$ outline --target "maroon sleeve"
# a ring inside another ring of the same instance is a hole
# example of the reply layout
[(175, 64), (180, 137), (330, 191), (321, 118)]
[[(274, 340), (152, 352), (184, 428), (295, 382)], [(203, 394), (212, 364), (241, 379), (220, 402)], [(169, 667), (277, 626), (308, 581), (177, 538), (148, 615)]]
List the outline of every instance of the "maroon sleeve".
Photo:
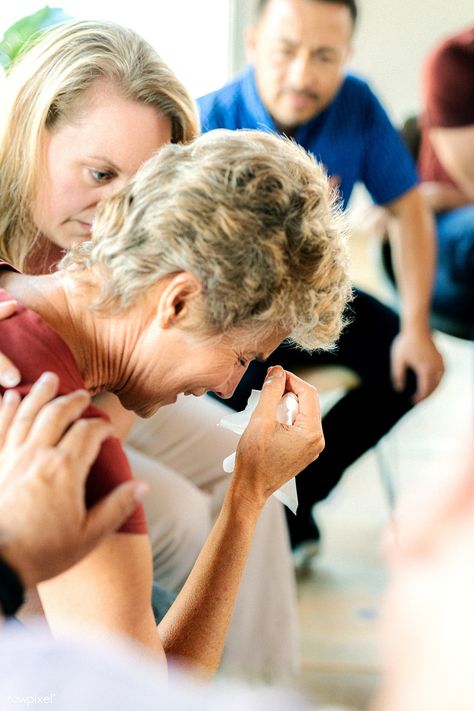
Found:
[[(56, 373), (60, 378), (59, 394), (66, 394), (78, 389), (85, 388), (80, 372), (72, 354), (67, 345), (55, 331), (34, 312), (18, 304), (16, 313), (0, 323), (0, 350), (13, 361), (22, 374), (22, 381), (16, 389), (23, 398), (29, 392), (34, 382), (47, 370)], [(98, 456), (91, 469), (86, 484), (86, 503), (88, 508), (101, 499), (117, 485), (133, 478), (127, 458), (120, 442), (115, 438), (109, 438), (103, 444)], [(147, 528), (143, 509), (141, 504), (119, 530), (120, 532), (139, 533), (147, 533)], [(84, 413), (84, 417), (101, 417), (109, 421), (108, 415), (97, 407), (91, 405)], [(0, 301), (12, 298), (6, 291), (0, 289)], [(0, 395), (5, 390), (0, 387)]]
[[(102, 445), (98, 456), (91, 468), (86, 484), (86, 504), (88, 508), (103, 498), (118, 485), (133, 478), (133, 474), (123, 448), (119, 440), (111, 437), (105, 440)], [(146, 534), (147, 529), (143, 507), (139, 504), (135, 511), (120, 528), (119, 532)], [(108, 416), (101, 410), (91, 405), (82, 416), (87, 417), (100, 417), (109, 420)]]
[(423, 122), (426, 127), (460, 127), (474, 124), (474, 27), (448, 39), (436, 48), (428, 58), (424, 69), (423, 84), (425, 107)]

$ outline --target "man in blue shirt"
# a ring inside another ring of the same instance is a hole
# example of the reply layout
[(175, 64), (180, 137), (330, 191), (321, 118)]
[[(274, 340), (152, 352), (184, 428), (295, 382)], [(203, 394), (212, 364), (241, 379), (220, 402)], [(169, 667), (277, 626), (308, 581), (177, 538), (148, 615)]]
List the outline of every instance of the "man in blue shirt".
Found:
[[(433, 223), (420, 192), (414, 165), (376, 96), (363, 80), (345, 73), (357, 12), (354, 0), (259, 0), (255, 22), (248, 32), (247, 47), (252, 65), (225, 87), (198, 100), (204, 132), (219, 127), (235, 129), (254, 128), (288, 134), (324, 164), (346, 207), (356, 182), (363, 182), (376, 203), (387, 207), (400, 227), (392, 235), (401, 301), (400, 317), (369, 295), (357, 289), (352, 308), (352, 322), (341, 337), (336, 353), (308, 355), (281, 346), (270, 359), (291, 370), (303, 366), (333, 363), (352, 368), (360, 378), (360, 385), (346, 394), (324, 418), (326, 448), (317, 461), (297, 477), (299, 508), (297, 516), (287, 516), (293, 547), (308, 555), (317, 549), (319, 532), (311, 512), (313, 505), (327, 496), (349, 465), (374, 444), (415, 404), (435, 390), (443, 374), (443, 361), (432, 340), (428, 319), (435, 254)], [(260, 388), (265, 368), (253, 362), (232, 400), (226, 402), (237, 409), (244, 407), (250, 387)]]

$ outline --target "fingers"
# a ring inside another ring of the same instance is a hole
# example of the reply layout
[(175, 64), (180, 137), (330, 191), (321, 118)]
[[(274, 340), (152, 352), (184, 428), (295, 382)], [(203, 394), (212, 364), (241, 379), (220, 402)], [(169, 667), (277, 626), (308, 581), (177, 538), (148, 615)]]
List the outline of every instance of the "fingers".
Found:
[(104, 440), (111, 436), (113, 429), (112, 424), (101, 418), (90, 418), (76, 421), (63, 437), (58, 446), (58, 449), (69, 456), (76, 465), (75, 469), (77, 478), (77, 483), (81, 485), (84, 483), (89, 473), (90, 468), (97, 457)]
[(18, 370), (7, 357), (0, 353), (0, 386), (7, 388), (14, 387), (20, 383), (21, 377), (20, 373)]
[(404, 364), (396, 359), (395, 358), (393, 363), (392, 361), (392, 381), (394, 389), (398, 392), (402, 392), (405, 388), (406, 384), (406, 368)]
[(299, 414), (312, 420), (320, 420), (320, 404), (318, 394), (316, 388), (307, 383), (303, 380), (292, 373), (287, 372), (287, 390), (296, 394), (298, 398), (299, 411), (295, 423), (297, 423)]
[(21, 400), (19, 393), (13, 390), (5, 391), (3, 398), (0, 398), (0, 448), (2, 448), (14, 416), (17, 410)]
[(264, 382), (258, 404), (254, 412), (260, 415), (264, 413), (271, 413), (272, 423), (275, 419), (275, 413), (278, 404), (285, 392), (286, 380), (286, 373), (281, 366), (274, 366), (269, 368)]
[(444, 368), (440, 367), (436, 370), (421, 369), (417, 374), (417, 389), (413, 399), (414, 403), (417, 404), (429, 396), (439, 385), (444, 375)]
[(0, 302), (0, 320), (6, 319), (14, 313), (17, 305), (16, 301), (12, 300)]
[(24, 421), (28, 423), (30, 418), (35, 417), (34, 421), (31, 425), (31, 429), (27, 436), (29, 444), (36, 446), (54, 446), (58, 444), (65, 432), (75, 420), (79, 418), (91, 400), (87, 392), (79, 390), (67, 395), (59, 397), (42, 407), (38, 414), (28, 411)]
[(89, 510), (87, 518), (84, 541), (84, 545), (87, 550), (91, 550), (102, 538), (118, 529), (133, 513), (148, 491), (148, 486), (145, 482), (129, 481), (117, 487), (104, 499)]
[(282, 396), (287, 392), (292, 392), (298, 397), (298, 413), (295, 420), (295, 425), (304, 418), (308, 418), (312, 421), (320, 421), (320, 407), (318, 395), (316, 389), (295, 375), (286, 371), (280, 366), (274, 366), (268, 370), (267, 375), (256, 411), (257, 412), (269, 409), (274, 417), (275, 410)]
[(52, 399), (56, 394), (58, 385), (58, 379), (56, 375), (52, 373), (44, 373), (33, 386), (30, 392), (22, 401), (18, 408), (7, 435), (5, 443), (11, 446), (17, 446), (23, 442), (29, 433), (32, 425), (38, 413), (44, 405)]
[(416, 404), (420, 402), (432, 393), (437, 386), (439, 381), (435, 381), (429, 377), (429, 374), (424, 370), (417, 373), (417, 388), (412, 400)]

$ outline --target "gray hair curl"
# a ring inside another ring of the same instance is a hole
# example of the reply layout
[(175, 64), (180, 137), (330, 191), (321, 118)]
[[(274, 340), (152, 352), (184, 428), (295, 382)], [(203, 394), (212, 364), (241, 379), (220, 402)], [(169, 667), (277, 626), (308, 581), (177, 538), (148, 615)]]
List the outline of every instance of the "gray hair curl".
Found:
[(118, 195), (102, 203), (97, 209), (91, 241), (76, 246), (59, 264), (78, 278), (89, 279), (99, 290), (92, 307), (101, 312), (121, 311), (135, 304), (148, 288), (170, 275), (186, 271), (196, 275), (202, 286), (201, 331), (222, 333), (242, 328), (266, 333), (281, 328), (295, 345), (310, 349), (330, 346), (338, 336), (344, 321), (344, 306), (351, 297), (346, 234), (341, 212), (323, 169), (305, 150), (288, 139), (257, 131), (215, 130), (186, 145), (169, 145), (159, 150), (138, 172), (128, 187)]

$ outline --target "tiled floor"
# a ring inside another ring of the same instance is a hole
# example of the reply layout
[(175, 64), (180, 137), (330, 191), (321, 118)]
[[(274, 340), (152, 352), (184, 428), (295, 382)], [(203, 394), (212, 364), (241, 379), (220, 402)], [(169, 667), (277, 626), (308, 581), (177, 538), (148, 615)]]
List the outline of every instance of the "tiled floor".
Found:
[[(315, 513), (323, 533), (323, 550), (311, 573), (299, 582), (302, 668), (300, 683), (311, 696), (323, 703), (343, 704), (358, 710), (366, 710), (379, 680), (380, 671), (377, 647), (378, 617), (387, 578), (381, 554), (381, 541), (390, 516), (390, 512), (375, 453), (369, 452), (347, 471), (343, 480), (328, 500), (317, 506)], [(437, 333), (437, 343), (446, 360), (447, 373), (440, 387), (431, 397), (406, 416), (382, 443), (382, 452), (388, 461), (398, 499), (420, 480), (427, 479), (433, 482), (457, 469), (473, 424), (474, 360), (474, 344)], [(378, 293), (383, 291), (375, 273), (360, 272), (358, 282)], [(356, 243), (355, 248), (359, 259), (366, 248)]]

